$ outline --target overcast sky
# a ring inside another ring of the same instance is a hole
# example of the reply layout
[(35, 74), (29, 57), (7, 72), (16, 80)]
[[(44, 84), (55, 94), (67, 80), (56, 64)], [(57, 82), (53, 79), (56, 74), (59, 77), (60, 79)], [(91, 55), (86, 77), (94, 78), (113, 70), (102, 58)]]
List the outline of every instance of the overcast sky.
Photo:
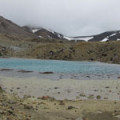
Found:
[(84, 35), (88, 35), (100, 33), (107, 30), (116, 30), (120, 29), (120, 0), (0, 0), (0, 15), (5, 17), (22, 26), (27, 24), (32, 25), (34, 25), (42, 27), (46, 27), (69, 36)]

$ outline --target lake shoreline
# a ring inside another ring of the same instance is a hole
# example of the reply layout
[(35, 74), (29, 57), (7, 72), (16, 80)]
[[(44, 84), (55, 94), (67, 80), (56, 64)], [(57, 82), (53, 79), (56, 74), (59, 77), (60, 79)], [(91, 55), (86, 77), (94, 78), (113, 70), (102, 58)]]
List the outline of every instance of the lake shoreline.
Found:
[(42, 79), (46, 79), (57, 80), (64, 79), (68, 79), (75, 80), (73, 79), (82, 80), (114, 80), (112, 79), (116, 80), (120, 79), (120, 74), (101, 74), (97, 73), (99, 74), (85, 73), (87, 74), (79, 73), (57, 73), (49, 71), (44, 72), (40, 72), (28, 70), (24, 70), (22, 69), (18, 70), (6, 68), (2, 68), (1, 70), (0, 68), (0, 75), (4, 76), (13, 77), (36, 77)]
[(21, 97), (25, 96), (24, 95), (36, 97), (49, 96), (59, 100), (65, 100), (63, 99), (74, 100), (85, 100), (89, 99), (114, 100), (120, 100), (120, 93), (119, 95), (120, 87), (120, 80), (86, 80), (68, 79), (63, 79), (57, 80), (47, 79), (43, 79), (33, 76), (35, 77), (27, 77), (21, 76), (17, 77), (7, 76), (2, 76), (1, 74), (0, 79), (0, 83), (2, 87), (6, 92), (18, 94)]
[(4, 56), (0, 57), (0, 59), (7, 59), (5, 58), (10, 59), (19, 59), (32, 60), (45, 60), (58, 61), (64, 61), (68, 62), (66, 61), (71, 62), (95, 62), (108, 64), (115, 65), (120, 65), (120, 63), (114, 63), (109, 61), (107, 62), (96, 60), (97, 61), (89, 60), (73, 60), (75, 59), (71, 60), (57, 59), (44, 59), (40, 58), (26, 57), (19, 57), (17, 56), (13, 57), (7, 56)]

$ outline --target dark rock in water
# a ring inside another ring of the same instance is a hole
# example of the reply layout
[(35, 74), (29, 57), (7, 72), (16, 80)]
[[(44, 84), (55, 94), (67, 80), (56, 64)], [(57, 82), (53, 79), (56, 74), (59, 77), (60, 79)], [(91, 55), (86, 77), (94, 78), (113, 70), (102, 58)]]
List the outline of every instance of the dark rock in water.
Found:
[(38, 72), (41, 74), (53, 74), (53, 72)]
[(13, 69), (0, 69), (0, 71), (13, 71)]
[(32, 71), (28, 71), (24, 70), (20, 70), (16, 72), (27, 73), (34, 72)]
[(120, 75), (119, 77), (116, 78), (120, 79)]
[(85, 76), (88, 78), (90, 78), (90, 76)]

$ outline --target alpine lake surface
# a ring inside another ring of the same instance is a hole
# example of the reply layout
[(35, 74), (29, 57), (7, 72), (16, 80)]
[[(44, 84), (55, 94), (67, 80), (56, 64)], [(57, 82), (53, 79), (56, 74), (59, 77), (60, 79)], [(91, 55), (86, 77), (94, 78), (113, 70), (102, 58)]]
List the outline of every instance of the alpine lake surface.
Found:
[(80, 79), (115, 79), (119, 78), (120, 74), (120, 65), (114, 64), (103, 63), (99, 62), (95, 62), (79, 61), (72, 61), (54, 60), (48, 60), (32, 59), (28, 59), (10, 58), (1, 58), (0, 61), (0, 68), (2, 72), (2, 69), (10, 69), (18, 71), (22, 70), (25, 71), (31, 71), (40, 73), (47, 72), (52, 74), (47, 76), (50, 77), (51, 75), (54, 79), (53, 75), (54, 76), (56, 76), (55, 78), (60, 77), (61, 79), (63, 78)]

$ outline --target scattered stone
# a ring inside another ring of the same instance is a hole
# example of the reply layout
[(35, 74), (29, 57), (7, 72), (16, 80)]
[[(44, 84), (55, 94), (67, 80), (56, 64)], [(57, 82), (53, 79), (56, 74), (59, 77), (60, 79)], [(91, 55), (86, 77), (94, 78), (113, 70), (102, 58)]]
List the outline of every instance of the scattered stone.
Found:
[(115, 117), (120, 119), (120, 115), (116, 115)]
[(54, 89), (59, 89), (59, 87), (54, 87)]
[(24, 97), (26, 99), (27, 98), (31, 98), (31, 96), (29, 95), (24, 95), (23, 99)]
[(101, 97), (102, 96), (98, 95), (97, 94), (96, 99), (101, 99)]
[(59, 105), (65, 105), (64, 101), (60, 101)]
[(41, 104), (45, 104), (47, 103), (41, 102), (40, 101), (39, 105)]
[(16, 104), (16, 101), (9, 100), (8, 103), (11, 104)]
[(80, 99), (80, 96), (76, 96), (76, 99)]
[(94, 95), (90, 95), (89, 94), (88, 99), (94, 99)]
[(81, 93), (80, 95), (81, 97), (85, 97), (87, 96), (83, 93)]
[(41, 100), (42, 99), (43, 100), (47, 100), (51, 97), (47, 96), (42, 96)]
[(68, 110), (75, 108), (76, 107), (70, 106), (68, 106)]
[(104, 97), (104, 99), (108, 99), (108, 97)]
[(19, 87), (15, 88), (19, 90), (21, 88)]
[(95, 89), (94, 91), (97, 92), (99, 91)]
[(33, 109), (33, 107), (29, 105), (26, 105), (25, 103), (24, 108), (25, 109)]
[(4, 114), (4, 111), (2, 110), (0, 110), (0, 114)]
[(108, 86), (104, 87), (107, 88), (111, 88)]
[(10, 89), (10, 92), (13, 92), (13, 89)]
[(37, 97), (37, 99), (41, 99), (41, 97)]
[(6, 111), (10, 114), (13, 114), (13, 111), (10, 109), (9, 109)]
[(114, 100), (114, 104), (117, 104), (116, 100), (115, 102)]
[(109, 90), (110, 94), (112, 91), (113, 90)]
[(74, 119), (77, 120), (83, 120), (83, 118), (79, 117), (81, 118)]
[(3, 92), (3, 90), (1, 86), (0, 87), (0, 92)]

